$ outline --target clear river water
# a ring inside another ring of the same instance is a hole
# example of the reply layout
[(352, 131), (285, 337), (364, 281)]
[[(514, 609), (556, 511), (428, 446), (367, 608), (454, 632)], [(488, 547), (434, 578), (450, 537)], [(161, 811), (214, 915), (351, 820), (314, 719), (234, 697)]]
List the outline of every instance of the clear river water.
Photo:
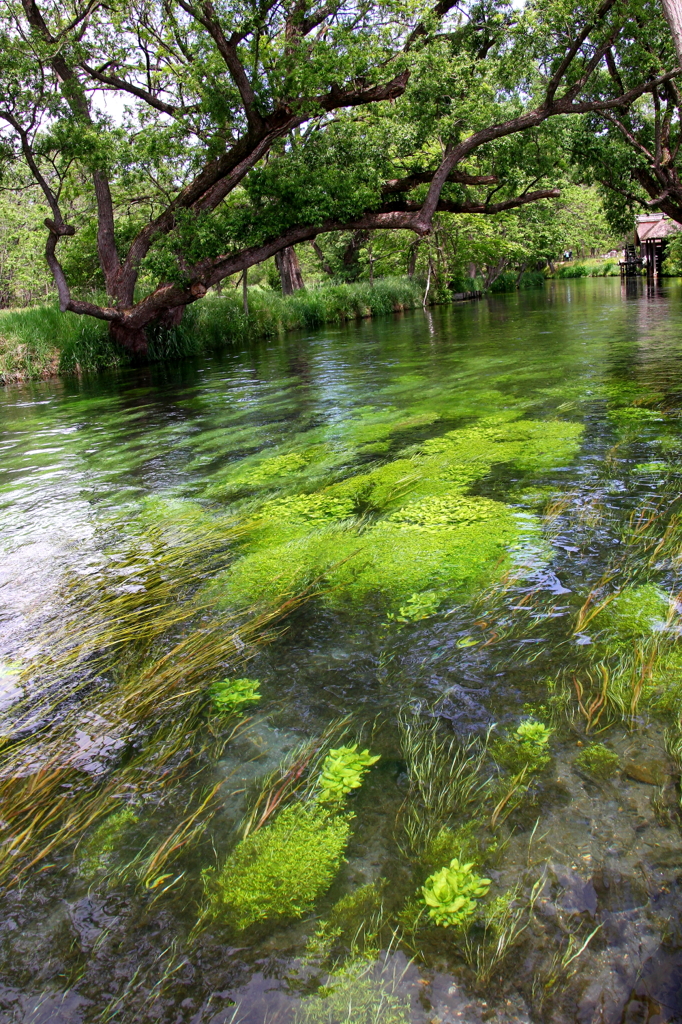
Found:
[(682, 285), (593, 279), (551, 282), (539, 290), (288, 335), (202, 361), (5, 388), (0, 400), (0, 1022), (107, 1022), (212, 1024), (452, 1024), (463, 1021), (631, 1024), (682, 1021), (682, 495)]

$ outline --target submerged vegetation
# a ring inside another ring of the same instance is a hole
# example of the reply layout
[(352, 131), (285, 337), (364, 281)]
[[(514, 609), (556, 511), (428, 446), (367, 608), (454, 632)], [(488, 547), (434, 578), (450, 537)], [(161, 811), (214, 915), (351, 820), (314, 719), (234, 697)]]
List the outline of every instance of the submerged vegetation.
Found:
[[(544, 336), (530, 352), (523, 384), (498, 353), (443, 352), (439, 333), (410, 362), (390, 328), (387, 343), (397, 366), (368, 367), (362, 343), (341, 387), (328, 374), (329, 348), (313, 343), (304, 369), (242, 363), (231, 378), (213, 375), (198, 387), (172, 388), (173, 404), (156, 409), (150, 389), (125, 387), (110, 407), (95, 385), (76, 385), (67, 402), (19, 407), (7, 465), (33, 496), (26, 523), (59, 492), (76, 538), (54, 555), (54, 589), (27, 610), (2, 678), (13, 701), (3, 722), (0, 872), (8, 930), (3, 974), (21, 991), (17, 950), (34, 949), (32, 994), (65, 983), (90, 1000), (82, 1019), (172, 1020), (200, 1011), (265, 1019), (279, 1012), (284, 1024), (405, 1024), (486, 1006), (548, 1021), (569, 1016), (596, 978), (610, 1008), (617, 1002), (605, 983), (623, 947), (635, 955), (642, 932), (663, 935), (676, 909), (675, 869), (680, 822), (680, 556), (678, 394), (615, 380), (569, 375), (558, 362), (549, 381)], [(25, 465), (38, 466), (57, 435), (80, 472), (76, 503), (72, 477), (25, 480)], [(634, 847), (645, 868), (663, 881), (653, 902), (631, 863)], [(634, 926), (614, 943), (609, 928), (624, 903)], [(108, 473), (98, 476), (90, 452), (97, 443)], [(119, 457), (113, 442), (130, 432), (133, 440)], [(8, 490), (12, 520), (24, 516)]]
[(457, 859), (453, 859), (450, 864), (428, 878), (422, 888), (423, 897), (428, 910), (429, 917), (438, 925), (443, 927), (460, 926), (469, 920), (476, 912), (478, 900), (485, 896), (492, 881), (478, 875), (472, 870), (473, 864), (460, 864)]

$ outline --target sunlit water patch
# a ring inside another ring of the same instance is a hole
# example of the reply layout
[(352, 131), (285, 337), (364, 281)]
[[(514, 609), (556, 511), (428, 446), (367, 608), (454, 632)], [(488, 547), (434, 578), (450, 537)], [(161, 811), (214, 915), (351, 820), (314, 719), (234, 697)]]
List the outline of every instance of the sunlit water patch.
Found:
[(654, 292), (600, 279), (549, 283), (546, 290), (295, 336), (195, 365), (8, 389), (0, 398), (3, 429), (0, 475), (0, 841), (3, 946), (0, 1006), (7, 1021), (151, 1021), (391, 1024), (464, 1021), (674, 1021), (682, 1018), (682, 937), (679, 930), (682, 727), (681, 293), (675, 284)]

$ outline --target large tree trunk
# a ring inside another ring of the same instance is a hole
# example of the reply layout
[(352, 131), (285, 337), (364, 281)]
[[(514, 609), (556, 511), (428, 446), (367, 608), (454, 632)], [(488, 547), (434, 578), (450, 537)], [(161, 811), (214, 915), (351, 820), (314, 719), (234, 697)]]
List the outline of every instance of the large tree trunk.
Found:
[(679, 65), (682, 66), (682, 0), (663, 0), (663, 6), (666, 18), (670, 27), (674, 43)]
[(123, 348), (136, 360), (145, 360), (148, 352), (148, 343), (146, 333), (143, 328), (130, 328), (116, 322), (110, 322), (109, 333), (111, 340)]
[(299, 262), (293, 246), (286, 248), (275, 254), (275, 262), (279, 273), (283, 295), (292, 295), (296, 290), (304, 289), (304, 284)]

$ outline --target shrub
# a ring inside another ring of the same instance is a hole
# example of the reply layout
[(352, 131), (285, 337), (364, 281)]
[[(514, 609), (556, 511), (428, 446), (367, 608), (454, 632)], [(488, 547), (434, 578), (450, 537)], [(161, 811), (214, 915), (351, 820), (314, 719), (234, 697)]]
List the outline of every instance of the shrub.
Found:
[(422, 889), (423, 899), (429, 910), (429, 916), (439, 925), (444, 927), (464, 925), (477, 911), (477, 901), (487, 893), (491, 880), (477, 875), (473, 870), (473, 864), (462, 864), (455, 858), (450, 863), (449, 867), (445, 867), (428, 878)]

